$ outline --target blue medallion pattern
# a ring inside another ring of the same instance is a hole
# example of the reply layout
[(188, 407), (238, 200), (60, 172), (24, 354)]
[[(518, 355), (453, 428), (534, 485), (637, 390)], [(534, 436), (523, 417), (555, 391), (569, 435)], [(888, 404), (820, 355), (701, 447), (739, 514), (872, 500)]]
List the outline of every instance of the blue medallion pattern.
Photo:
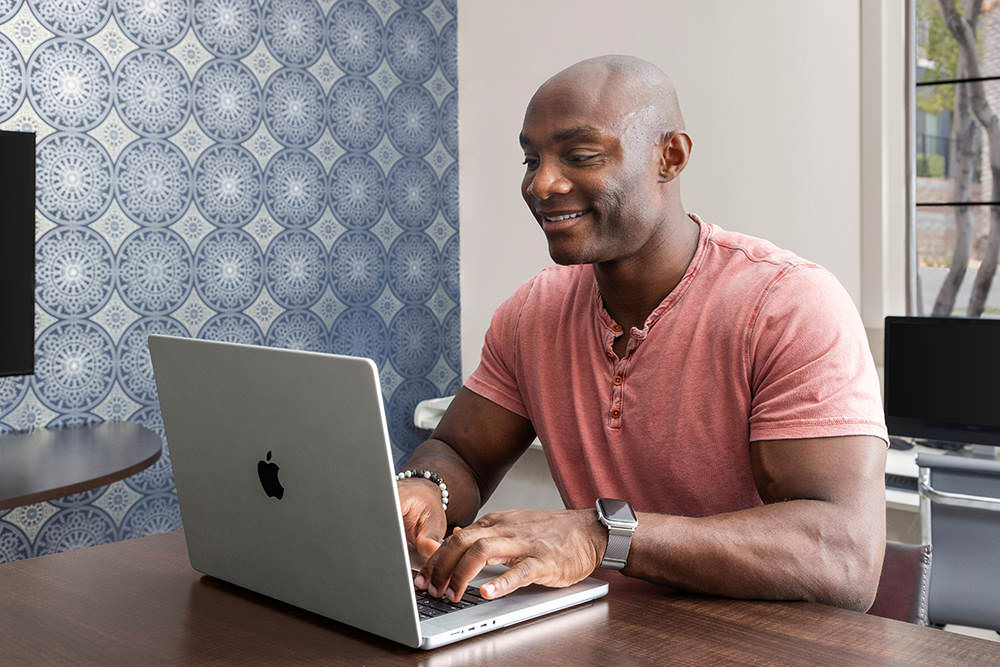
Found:
[(110, 16), (111, 8), (108, 0), (27, 0), (32, 12), (41, 24), (53, 34), (79, 38), (93, 35), (105, 26)]
[(170, 531), (175, 526), (180, 524), (180, 506), (176, 495), (171, 492), (146, 496), (131, 507), (122, 522), (122, 531), (137, 537)]
[(441, 211), (446, 220), (453, 229), (458, 230), (459, 214), (458, 163), (455, 162), (445, 170), (441, 180)]
[(268, 80), (264, 89), (265, 124), (273, 136), (286, 146), (302, 148), (310, 146), (318, 140), (325, 127), (324, 95), (321, 86), (312, 74), (302, 70), (286, 69), (275, 72)]
[[(427, 432), (416, 429), (413, 423), (413, 415), (416, 404), (430, 396), (434, 396), (440, 392), (430, 381), (424, 378), (406, 380), (395, 389), (388, 401), (387, 418), (390, 435), (393, 445), (402, 452), (409, 453), (427, 437)], [(401, 454), (395, 461), (397, 468), (403, 463)]]
[(24, 0), (0, 0), (0, 23), (5, 22), (15, 15), (20, 8)]
[(432, 223), (438, 208), (438, 196), (439, 184), (433, 168), (422, 159), (405, 158), (397, 162), (390, 171), (388, 177), (388, 205), (389, 211), (396, 223), (405, 229), (416, 230), (424, 229)]
[(396, 149), (405, 156), (420, 157), (429, 152), (437, 140), (437, 122), (438, 110), (433, 97), (429, 91), (421, 85), (402, 84), (394, 90), (387, 101), (387, 133)]
[[(103, 487), (96, 488), (69, 495), (59, 499), (47, 501), (59, 507), (70, 507), (88, 504), (102, 495), (104, 491)], [(65, 415), (61, 418), (56, 418), (58, 423), (54, 424), (50, 422), (49, 426), (54, 426), (61, 427), (75, 424), (68, 422), (84, 423), (78, 415)], [(93, 421), (100, 421), (97, 418)]]
[(34, 556), (41, 556), (75, 549), (95, 546), (112, 541), (117, 537), (114, 522), (107, 513), (95, 506), (88, 506), (65, 510), (54, 515), (42, 527), (35, 539)]
[(31, 551), (31, 545), (26, 535), (20, 529), (13, 525), (6, 522), (0, 522), (0, 564), (12, 562), (23, 559), (29, 556)]
[(119, 381), (122, 388), (129, 397), (141, 404), (147, 405), (156, 401), (156, 391), (152, 368), (147, 345), (148, 336), (154, 334), (181, 336), (188, 335), (186, 329), (178, 321), (168, 317), (145, 317), (131, 324), (123, 334), (118, 344), (119, 374)]
[(261, 28), (260, 5), (256, 0), (193, 0), (193, 31), (203, 46), (214, 55), (221, 58), (241, 58), (251, 53), (260, 39)]
[[(53, 428), (59, 428), (89, 424), (102, 422), (103, 420), (95, 414), (88, 412), (80, 412), (60, 415), (47, 422), (46, 427)], [(97, 490), (93, 492), (84, 492), (74, 495), (78, 497), (88, 497)], [(66, 498), (74, 498), (74, 496), (69, 496)], [(56, 500), (51, 502), (58, 504)]]
[(288, 310), (275, 319), (268, 331), (265, 344), (272, 347), (278, 347), (290, 349), (314, 351), (326, 351), (326, 328), (319, 316), (308, 310), (297, 311)]
[(384, 321), (375, 311), (367, 307), (349, 308), (339, 315), (331, 328), (330, 341), (330, 351), (336, 354), (365, 357), (373, 359), (380, 368), (384, 365), (388, 352), (388, 330)]
[(13, 376), (11, 377), (0, 377), (0, 416), (3, 416), (15, 408), (24, 398), (26, 394), (30, 383), (29, 376)]
[(25, 95), (25, 66), (14, 44), (5, 36), (0, 33), (0, 122), (4, 121), (11, 117), (20, 106)]
[(43, 120), (54, 127), (64, 130), (87, 130), (99, 124), (108, 114), (111, 108), (111, 71), (107, 62), (94, 47), (84, 41), (62, 38), (54, 38), (42, 44), (33, 54), (27, 65), (28, 97), (32, 105)]
[(442, 103), (439, 120), (440, 122), (440, 135), (442, 143), (451, 156), (457, 158), (458, 154), (458, 102), (457, 91), (453, 91), (445, 99)]
[(169, 229), (138, 229), (125, 240), (118, 251), (118, 291), (125, 304), (136, 311), (151, 314), (166, 314), (174, 311), (186, 300), (192, 288), (193, 257), (188, 245), (179, 234)]
[(338, 80), (331, 89), (328, 98), (327, 106), (329, 113), (328, 123), (331, 133), (340, 145), (348, 151), (368, 151), (377, 146), (381, 140), (384, 130), (384, 103), (381, 94), (376, 85), (366, 78), (346, 76)]
[(259, 128), (262, 112), (262, 96), (259, 83), (249, 68), (238, 62), (217, 60), (208, 62), (196, 73), (193, 83), (193, 109), (196, 120), (203, 131), (217, 141), (241, 142), (247, 139)]
[(48, 232), (37, 242), (35, 262), (36, 280), (36, 302), (45, 310), (53, 316), (66, 318), (91, 316), (106, 304), (114, 290), (114, 258), (110, 247), (105, 239), (92, 229), (85, 227), (56, 227)]
[(288, 67), (308, 67), (318, 60), (324, 49), (324, 21), (322, 12), (316, 0), (265, 0), (263, 7), (263, 34), (265, 42), (276, 59)]
[(183, 67), (171, 54), (158, 50), (138, 50), (127, 55), (118, 66), (115, 75), (115, 105), (122, 119), (128, 127), (141, 136), (159, 138), (171, 136), (182, 128), (190, 115), (191, 99), (191, 84)]
[(224, 342), (257, 345), (263, 345), (264, 337), (259, 325), (251, 318), (243, 313), (237, 312), (235, 313), (218, 313), (207, 321), (198, 333), (199, 338)]
[(388, 256), (388, 282), (394, 294), (404, 303), (417, 304), (425, 302), (431, 298), (437, 288), (441, 270), (441, 259), (436, 243), (424, 232), (406, 232), (399, 235), (391, 245)]
[(450, 83), (457, 88), (458, 84), (457, 73), (457, 22), (452, 20), (442, 28), (439, 38), (441, 46), (440, 53), (440, 67), (443, 74)]
[[(154, 333), (365, 356), (379, 365), (396, 462), (427, 436), (411, 424), (415, 403), (461, 387), (459, 341), (456, 41), (455, 5), (451, 0), (0, 0), (0, 129), (37, 131), (36, 372), (34, 376), (0, 378), (0, 433), (39, 427), (66, 427), (105, 420), (130, 420), (165, 436), (146, 341)], [(181, 527), (168, 442), (158, 462), (121, 482), (31, 506), (0, 511), (0, 562)]]
[(286, 230), (275, 237), (269, 245), (265, 257), (265, 283), (272, 298), (281, 306), (288, 309), (309, 307), (318, 301), (325, 287), (325, 274), (326, 252), (320, 239), (314, 234), (305, 230)]
[(243, 229), (220, 229), (212, 232), (200, 243), (195, 254), (195, 286), (199, 295), (209, 306), (218, 311), (229, 311), (242, 310), (250, 305), (257, 297), (262, 288), (263, 272), (263, 254), (257, 241)]
[(393, 318), (389, 326), (389, 351), (391, 363), (399, 374), (408, 379), (424, 378), (432, 369), (438, 358), (442, 341), (440, 324), (431, 310), (426, 305), (410, 305), (402, 308)]
[(461, 372), (461, 348), (460, 329), (461, 323), (460, 310), (460, 306), (455, 306), (446, 315), (442, 323), (443, 356), (449, 367), (457, 373)]
[(326, 177), (322, 164), (317, 157), (306, 151), (293, 149), (285, 149), (274, 156), (268, 164), (264, 174), (265, 190), (265, 199), (268, 210), (278, 223), (288, 227), (308, 227), (317, 221), (326, 207)]
[(329, 16), (327, 33), (329, 38), (330, 55), (340, 68), (350, 74), (365, 76), (373, 72), (382, 60), (384, 47), (384, 27), (378, 13), (369, 3), (362, 0), (341, 0), (333, 6)]
[(333, 245), (330, 252), (330, 278), (332, 290), (343, 303), (352, 306), (368, 305), (375, 301), (382, 292), (387, 280), (387, 255), (384, 247), (378, 237), (367, 231), (350, 231), (341, 235)]
[(416, 11), (401, 9), (392, 15), (386, 25), (386, 58), (394, 73), (405, 82), (422, 83), (428, 80), (433, 74), (437, 64), (437, 37), (433, 26), (424, 14)]
[(120, 155), (116, 167), (116, 199), (123, 210), (131, 219), (144, 225), (168, 225), (177, 221), (187, 211), (192, 197), (191, 168), (183, 152), (171, 142), (160, 140), (138, 139), (127, 146)]
[(453, 299), (456, 303), (459, 302), (460, 288), (459, 278), (460, 274), (460, 253), (459, 238), (457, 235), (451, 237), (445, 244), (441, 251), (442, 263), (442, 283), (448, 296)]
[(187, 31), (190, 23), (189, 4), (186, 0), (114, 0), (114, 14), (123, 32), (133, 41), (143, 47), (153, 48), (160, 47), (169, 47), (179, 42)]
[(36, 341), (36, 362), (33, 382), (36, 394), (45, 406), (58, 412), (76, 412), (90, 410), (101, 402), (111, 389), (114, 378), (113, 372), (115, 359), (114, 347), (110, 337), (101, 327), (87, 320), (64, 319), (59, 321), (45, 329)]
[(346, 227), (353, 229), (372, 227), (381, 218), (385, 205), (385, 177), (377, 161), (366, 154), (352, 154), (348, 153), (340, 157), (332, 167), (329, 179), (329, 200), (331, 209), (338, 221)]
[(203, 153), (195, 166), (195, 200), (197, 207), (205, 218), (219, 226), (241, 226), (250, 221), (260, 208), (263, 199), (262, 174), (258, 162), (249, 151), (241, 146), (218, 144)]
[(108, 208), (112, 199), (112, 164), (106, 150), (94, 139), (86, 135), (54, 133), (39, 143), (36, 153), (36, 200), (39, 211), (55, 222), (67, 224), (86, 224), (92, 222)]

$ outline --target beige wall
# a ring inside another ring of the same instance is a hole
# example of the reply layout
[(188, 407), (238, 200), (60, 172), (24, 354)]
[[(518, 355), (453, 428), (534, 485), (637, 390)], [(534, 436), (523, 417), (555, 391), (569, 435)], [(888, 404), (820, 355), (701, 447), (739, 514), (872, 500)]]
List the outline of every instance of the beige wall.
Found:
[[(793, 0), (460, 0), (458, 25), (462, 332), (463, 372), (467, 376), (477, 365), (483, 335), (494, 308), (526, 279), (550, 263), (543, 238), (519, 197), (522, 156), (516, 141), (525, 104), (538, 85), (552, 73), (583, 58), (606, 53), (630, 53), (660, 64), (674, 79), (695, 147), (691, 162), (682, 179), (685, 207), (726, 228), (765, 237), (831, 269), (865, 313), (866, 325), (876, 326), (895, 300), (882, 294), (903, 290), (886, 263), (894, 255), (890, 235), (903, 232), (890, 230), (893, 204), (903, 191), (886, 194), (893, 167), (883, 135), (895, 128), (902, 134), (902, 77), (884, 33), (897, 33), (900, 64), (902, 48), (902, 12), (891, 8), (891, 0), (836, 1)], [(862, 278), (879, 290), (879, 298), (862, 299)], [(865, 162), (874, 166), (861, 173), (863, 125)], [(875, 109), (862, 112), (862, 92)], [(861, 73), (874, 62), (878, 76)]]

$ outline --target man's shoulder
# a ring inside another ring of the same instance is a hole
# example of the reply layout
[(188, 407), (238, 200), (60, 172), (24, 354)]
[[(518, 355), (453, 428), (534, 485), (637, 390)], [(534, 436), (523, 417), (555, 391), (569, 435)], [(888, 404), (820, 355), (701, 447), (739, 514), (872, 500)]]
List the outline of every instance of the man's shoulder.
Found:
[(743, 233), (726, 230), (714, 225), (708, 241), (722, 260), (742, 263), (751, 268), (764, 271), (779, 271), (790, 266), (802, 266), (817, 267), (817, 265), (789, 250), (781, 248), (765, 239)]
[(544, 269), (523, 283), (507, 301), (516, 301), (520, 307), (529, 302), (546, 302), (552, 299), (564, 300), (568, 291), (579, 289), (591, 289), (593, 284), (593, 275), (592, 268), (588, 265), (556, 265)]

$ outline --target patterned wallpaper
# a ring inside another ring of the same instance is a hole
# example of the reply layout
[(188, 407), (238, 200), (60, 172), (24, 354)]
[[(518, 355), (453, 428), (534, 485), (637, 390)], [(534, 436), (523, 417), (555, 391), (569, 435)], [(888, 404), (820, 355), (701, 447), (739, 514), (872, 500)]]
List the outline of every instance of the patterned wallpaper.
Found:
[[(456, 392), (459, 380), (456, 0), (0, 0), (0, 128), (37, 132), (36, 374), (29, 377), (0, 378), (0, 432), (108, 420), (131, 420), (163, 432), (145, 339), (158, 333), (370, 356), (379, 364), (397, 461), (423, 436), (412, 427), (412, 409), (418, 400)], [(127, 480), (62, 499), (0, 512), (0, 562), (174, 529), (181, 525), (167, 450), (159, 463)]]

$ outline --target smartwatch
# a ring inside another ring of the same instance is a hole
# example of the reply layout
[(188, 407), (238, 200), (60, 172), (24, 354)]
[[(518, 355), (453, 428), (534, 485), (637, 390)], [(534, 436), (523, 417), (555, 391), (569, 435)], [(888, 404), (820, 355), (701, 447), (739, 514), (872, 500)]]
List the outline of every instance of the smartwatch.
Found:
[(600, 567), (618, 570), (622, 569), (626, 564), (632, 536), (638, 524), (637, 518), (629, 503), (623, 500), (608, 498), (599, 498), (596, 502), (596, 509), (599, 521), (607, 527), (609, 532), (607, 547)]

